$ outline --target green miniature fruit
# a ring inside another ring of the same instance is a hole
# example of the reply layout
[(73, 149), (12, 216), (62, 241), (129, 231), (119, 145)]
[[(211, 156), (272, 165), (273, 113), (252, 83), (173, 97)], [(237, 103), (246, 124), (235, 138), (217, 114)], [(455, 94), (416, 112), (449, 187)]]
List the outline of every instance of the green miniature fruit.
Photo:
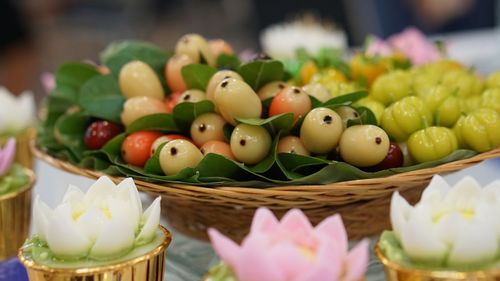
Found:
[(267, 131), (263, 127), (245, 124), (240, 124), (236, 126), (231, 135), (230, 144), (231, 150), (237, 160), (250, 165), (256, 164), (265, 158), (269, 153), (271, 146), (271, 137)]
[(119, 84), (121, 92), (127, 99), (138, 96), (146, 96), (160, 100), (163, 100), (164, 96), (164, 90), (158, 77), (151, 67), (142, 61), (135, 60), (124, 65), (120, 71), (119, 76)]
[(339, 148), (342, 159), (348, 163), (358, 167), (366, 167), (373, 166), (384, 160), (388, 153), (390, 144), (389, 138), (386, 132), (378, 126), (370, 125), (356, 125), (345, 129), (340, 139)]
[(191, 137), (197, 146), (201, 146), (205, 143), (213, 140), (224, 141), (225, 139), (223, 128), (226, 123), (224, 119), (219, 115), (215, 113), (205, 113), (205, 114), (198, 116), (193, 122), (190, 129)]
[(340, 139), (343, 129), (343, 124), (339, 115), (334, 111), (328, 108), (319, 107), (310, 111), (305, 117), (300, 130), (300, 139), (308, 151), (318, 154), (328, 153), (336, 147)]
[(250, 86), (244, 82), (240, 80), (232, 78), (225, 79), (216, 87), (214, 95), (215, 104), (218, 108), (223, 118), (229, 123), (236, 126), (236, 118), (260, 118), (262, 111), (262, 104), (260, 99)]
[(166, 175), (176, 175), (182, 170), (186, 168), (192, 168), (196, 167), (203, 157), (203, 155), (197, 147), (189, 141), (180, 139), (170, 141), (164, 145), (161, 151), (160, 150), (159, 160), (161, 168)]

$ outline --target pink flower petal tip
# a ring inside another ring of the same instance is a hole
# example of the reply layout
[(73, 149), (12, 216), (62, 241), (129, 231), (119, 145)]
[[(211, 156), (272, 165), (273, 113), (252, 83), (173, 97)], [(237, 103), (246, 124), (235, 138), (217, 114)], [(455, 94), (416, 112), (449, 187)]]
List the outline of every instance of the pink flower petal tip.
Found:
[(287, 212), (280, 222), (269, 209), (259, 208), (255, 213), (250, 232), (245, 238), (240, 246), (216, 230), (210, 228), (208, 233), (213, 246), (220, 258), (233, 270), (239, 281), (298, 281), (349, 280), (356, 281), (362, 279), (367, 269), (369, 252), (367, 240), (363, 240), (349, 252), (346, 230), (339, 215), (335, 215), (327, 218), (314, 228), (305, 214), (300, 209), (293, 209)]
[(2, 176), (6, 174), (9, 170), (13, 162), (15, 157), (16, 147), (16, 140), (13, 138), (9, 138), (6, 143), (4, 147), (0, 150), (0, 176)]

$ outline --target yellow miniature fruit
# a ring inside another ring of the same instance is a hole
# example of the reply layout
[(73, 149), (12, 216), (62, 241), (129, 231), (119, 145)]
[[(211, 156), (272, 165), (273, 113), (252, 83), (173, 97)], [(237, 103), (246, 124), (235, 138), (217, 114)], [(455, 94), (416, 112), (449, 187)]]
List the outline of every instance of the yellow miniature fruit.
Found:
[(128, 63), (123, 66), (119, 74), (119, 85), (122, 93), (127, 99), (138, 96), (146, 96), (160, 100), (163, 100), (164, 96), (164, 90), (158, 77), (151, 67), (142, 61), (135, 60)]

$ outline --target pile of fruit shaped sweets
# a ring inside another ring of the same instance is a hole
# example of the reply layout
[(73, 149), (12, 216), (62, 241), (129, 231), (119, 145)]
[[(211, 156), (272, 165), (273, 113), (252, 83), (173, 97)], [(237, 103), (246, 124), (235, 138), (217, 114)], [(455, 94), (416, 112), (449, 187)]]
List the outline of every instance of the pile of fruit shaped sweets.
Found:
[(46, 116), (39, 130), (38, 145), (52, 155), (86, 167), (117, 175), (130, 176), (155, 181), (193, 183), (203, 185), (216, 185), (231, 182), (237, 185), (262, 186), (281, 184), (321, 184), (353, 179), (379, 177), (437, 165), (469, 157), (500, 146), (500, 72), (492, 74), (485, 79), (475, 74), (473, 70), (447, 58), (416, 66), (401, 52), (380, 55), (364, 52), (354, 55), (350, 61), (344, 60), (338, 50), (323, 49), (316, 55), (298, 49), (296, 58), (278, 62), (262, 54), (243, 64), (228, 43), (220, 39), (208, 41), (198, 34), (187, 34), (178, 40), (172, 54), (146, 42), (130, 41), (113, 44), (101, 53), (101, 65), (71, 63), (61, 66), (56, 75), (56, 87), (46, 101)]

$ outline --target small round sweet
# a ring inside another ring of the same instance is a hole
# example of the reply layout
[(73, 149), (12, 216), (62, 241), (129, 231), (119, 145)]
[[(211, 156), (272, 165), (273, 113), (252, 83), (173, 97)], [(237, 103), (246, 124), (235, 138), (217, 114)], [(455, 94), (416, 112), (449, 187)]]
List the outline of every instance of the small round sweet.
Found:
[(311, 107), (311, 101), (309, 95), (305, 91), (298, 87), (287, 87), (275, 96), (272, 101), (269, 108), (269, 116), (273, 116), (289, 112), (293, 113), (295, 121), (302, 117), (310, 111)]
[(206, 89), (206, 96), (208, 100), (214, 101), (214, 95), (215, 89), (219, 83), (223, 80), (227, 78), (232, 78), (237, 79), (243, 81), (243, 79), (237, 72), (230, 70), (221, 70), (217, 72), (210, 78), (210, 79)]
[(342, 121), (339, 115), (334, 111), (328, 108), (319, 107), (310, 111), (305, 117), (300, 130), (300, 139), (308, 151), (318, 154), (322, 154), (330, 152), (338, 145), (343, 129)]
[(165, 100), (164, 102), (166, 106), (167, 112), (170, 113), (172, 112), (174, 107), (176, 106), (178, 102), (180, 97), (182, 96), (183, 92), (172, 92)]
[(307, 94), (315, 98), (321, 102), (325, 102), (332, 98), (332, 96), (327, 87), (324, 86), (318, 83), (312, 83), (306, 85), (302, 88)]
[(164, 96), (164, 90), (158, 77), (151, 67), (142, 61), (134, 60), (124, 65), (121, 69), (119, 75), (119, 84), (121, 92), (127, 99), (138, 96), (146, 96), (160, 100), (163, 100)]
[(165, 79), (168, 85), (172, 92), (184, 92), (187, 88), (184, 79), (182, 75), (182, 68), (187, 65), (195, 63), (190, 57), (184, 54), (177, 54), (179, 55), (174, 55), (170, 58), (168, 60), (165, 67)]
[(158, 113), (168, 113), (167, 108), (163, 102), (157, 99), (145, 96), (137, 96), (129, 99), (124, 103), (123, 108), (121, 115), (121, 121), (126, 127), (136, 120), (144, 116), (153, 114)]
[(260, 118), (262, 111), (262, 104), (257, 95), (250, 86), (243, 81), (232, 78), (228, 78), (221, 81), (217, 86), (214, 93), (214, 98), (215, 104), (223, 118), (229, 123), (236, 126), (236, 122), (235, 118)]
[(226, 123), (224, 119), (219, 115), (215, 113), (206, 113), (197, 117), (193, 122), (190, 129), (191, 137), (197, 146), (201, 146), (205, 143), (209, 141), (215, 140), (224, 141), (225, 139), (223, 128)]
[(342, 134), (339, 145), (340, 154), (343, 160), (350, 164), (359, 167), (367, 167), (375, 165), (384, 160), (388, 153), (390, 144), (389, 138), (386, 132), (378, 126), (372, 125), (357, 125), (347, 128)]
[(231, 150), (237, 160), (250, 165), (256, 164), (265, 158), (268, 154), (271, 147), (271, 137), (267, 130), (262, 127), (253, 125), (243, 124), (238, 124), (231, 134), (230, 143)]
[(206, 100), (206, 96), (204, 92), (200, 90), (196, 89), (189, 89), (191, 90), (186, 90), (179, 98), (177, 102), (177, 104), (187, 102), (195, 103), (204, 100)]
[(347, 124), (349, 120), (354, 120), (359, 118), (359, 114), (358, 113), (353, 107), (347, 106), (340, 106), (334, 109), (337, 114), (341, 117), (344, 129), (347, 128)]
[(173, 140), (178, 139), (183, 139), (189, 141), (189, 139), (181, 135), (175, 134), (166, 134), (168, 135), (164, 135), (156, 139), (153, 143), (151, 147), (151, 156), (155, 154), (156, 151), (161, 144), (166, 143)]
[(217, 58), (222, 54), (231, 55), (235, 54), (234, 53), (234, 51), (231, 45), (224, 40), (222, 39), (214, 39), (208, 41), (209, 48), (214, 56)]
[(215, 66), (216, 62), (216, 58), (210, 49), (207, 41), (203, 37), (198, 34), (187, 34), (180, 38), (175, 47), (175, 54), (184, 54), (191, 58), (194, 63), (198, 63), (204, 60), (211, 66)]
[(124, 161), (129, 164), (134, 166), (143, 167), (147, 161), (150, 157), (150, 153), (151, 147), (155, 140), (162, 136), (162, 134), (158, 132), (150, 131), (138, 131), (127, 136), (122, 144), (121, 150), (121, 154)]
[(301, 155), (308, 156), (310, 155), (309, 151), (306, 149), (299, 137), (295, 136), (285, 136), (287, 137), (280, 138), (280, 139), (277, 146), (277, 151), (280, 153), (289, 153)]
[(214, 141), (209, 141), (202, 145), (200, 149), (203, 155), (208, 155), (206, 154), (212, 153), (224, 156), (225, 157), (232, 160), (236, 160), (232, 152), (229, 144), (225, 142), (216, 140), (212, 140)]
[(84, 137), (84, 142), (87, 149), (93, 149), (91, 150), (99, 149), (103, 146), (110, 140), (114, 137), (122, 132), (123, 130), (122, 126), (105, 120), (93, 121), (87, 128)]
[(197, 147), (189, 141), (180, 139), (176, 139), (169, 142), (165, 144), (160, 152), (159, 158), (160, 166), (165, 175), (176, 175), (182, 170), (186, 168), (192, 168), (196, 167), (203, 157), (203, 155)]
[(257, 93), (261, 101), (264, 101), (268, 99), (273, 98), (280, 92), (287, 87), (286, 83), (282, 81), (274, 81), (266, 84), (262, 87), (261, 87)]

